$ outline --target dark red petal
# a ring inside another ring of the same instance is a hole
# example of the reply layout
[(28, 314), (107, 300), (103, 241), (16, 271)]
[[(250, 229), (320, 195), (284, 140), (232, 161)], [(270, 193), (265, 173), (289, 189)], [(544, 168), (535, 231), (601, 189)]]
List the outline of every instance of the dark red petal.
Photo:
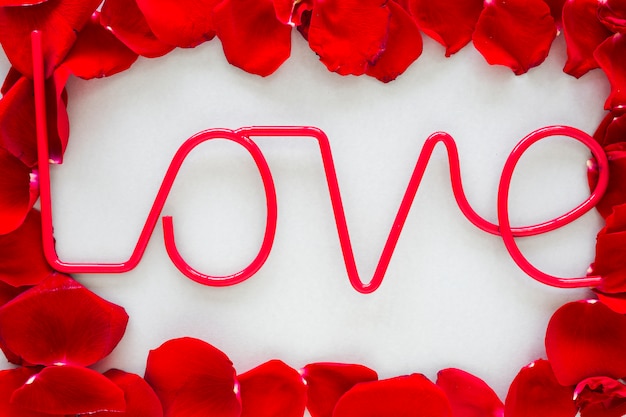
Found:
[(115, 369), (104, 372), (104, 376), (108, 378), (120, 388), (123, 390), (126, 404), (126, 408), (124, 412), (119, 412), (105, 411), (94, 414), (94, 416), (101, 417), (162, 417), (163, 413), (161, 404), (158, 398), (152, 389), (143, 378), (135, 374), (129, 373)]
[(557, 32), (554, 20), (550, 14), (550, 8), (541, 0), (486, 0), (485, 5), (477, 24), (473, 37), (473, 41), (476, 48), (485, 58), (490, 65), (505, 65), (512, 69), (516, 75), (520, 75), (543, 62), (547, 56), (551, 45)]
[(607, 28), (614, 32), (624, 33), (626, 30), (626, 3), (622, 0), (604, 0), (598, 2), (598, 11), (597, 16)]
[(302, 24), (302, 17), (303, 13), (312, 11), (314, 4), (314, 0), (273, 0), (274, 7), (277, 19), (284, 24), (298, 26)]
[(568, 0), (563, 9), (563, 30), (567, 46), (567, 51), (568, 59), (564, 68), (565, 72), (578, 78), (586, 73), (590, 70), (599, 67), (593, 55), (594, 50), (606, 39), (611, 36), (611, 32), (607, 30), (605, 26), (600, 23), (597, 18), (598, 0)]
[(27, 286), (15, 287), (0, 281), (0, 306), (5, 304), (23, 292), (29, 289), (31, 287)]
[(0, 7), (11, 6), (18, 6), (33, 5), (41, 3), (48, 1), (49, 0), (0, 0)]
[(351, 364), (327, 363), (313, 363), (305, 366), (302, 371), (302, 376), (306, 380), (308, 388), (308, 394), (307, 407), (312, 417), (331, 417), (336, 404), (340, 397), (342, 396), (356, 384), (362, 382), (376, 381), (378, 377), (377, 373), (373, 370), (361, 365)]
[(136, 0), (106, 0), (103, 5), (101, 11), (101, 24), (111, 30), (115, 36), (129, 48), (139, 55), (151, 58), (158, 57), (166, 54), (171, 51), (174, 47), (158, 40), (148, 25), (143, 14), (137, 5)]
[[(612, 214), (613, 207), (626, 203), (626, 188), (623, 186), (626, 179), (626, 141), (605, 146), (605, 149), (609, 164), (609, 181), (607, 190), (596, 206), (596, 208), (605, 219)], [(590, 185), (595, 186), (598, 176), (597, 166), (594, 164), (589, 167), (588, 176), (590, 180)]]
[(380, 381), (360, 383), (356, 385), (340, 398), (334, 410), (333, 417), (376, 417), (383, 416), (406, 417), (453, 417), (450, 405), (443, 391), (422, 375), (414, 374)]
[(181, 338), (168, 341), (155, 350), (150, 351), (147, 362), (145, 379), (152, 386), (163, 405), (165, 417), (184, 416), (197, 417), (210, 415), (216, 417), (239, 417), (241, 410), (240, 402), (235, 392), (235, 371), (231, 362), (226, 355), (216, 348), (209, 344), (200, 340), (191, 338)]
[(545, 360), (538, 360), (521, 369), (511, 384), (506, 398), (504, 416), (509, 417), (574, 417), (577, 413), (577, 408), (573, 400), (574, 388), (560, 385), (557, 381), (549, 362)]
[(291, 46), (291, 26), (282, 23), (276, 17), (272, 0), (223, 0), (214, 10), (215, 29), (223, 47), (225, 56), (230, 63), (250, 73), (265, 76), (272, 74), (290, 56)]
[(551, 14), (553, 17), (558, 27), (560, 27), (562, 22), (562, 17), (564, 5), (567, 0), (543, 0), (549, 6)]
[(608, 294), (603, 293), (598, 290), (594, 290), (600, 302), (604, 304), (612, 310), (619, 314), (626, 314), (626, 293)]
[(573, 385), (588, 377), (597, 376), (605, 376), (617, 379), (626, 375), (626, 323), (626, 316), (621, 315), (614, 312), (600, 302), (589, 301), (567, 303), (554, 313), (548, 325), (546, 336), (546, 351), (557, 379), (562, 385)]
[(389, 34), (385, 50), (377, 61), (372, 65), (368, 66), (366, 74), (374, 77), (383, 82), (388, 82), (395, 79), (401, 74), (421, 55), (423, 46), (420, 32), (412, 17), (399, 5), (393, 1), (389, 1), (388, 5), (391, 12), (391, 16), (389, 30)]
[(32, 411), (25, 409), (15, 404), (11, 403), (11, 397), (14, 391), (19, 388), (31, 377), (40, 370), (37, 368), (29, 368), (19, 367), (21, 368), (0, 371), (0, 415), (4, 417), (49, 417), (51, 415)]
[(454, 417), (503, 417), (504, 405), (493, 390), (482, 380), (468, 373), (458, 369), (449, 368), (438, 372), (436, 384), (444, 391), (451, 405)]
[(594, 133), (594, 138), (600, 145), (605, 146), (612, 144), (626, 141), (626, 113), (610, 111), (605, 117)]
[(81, 365), (91, 365), (109, 354), (123, 337), (128, 320), (128, 316), (122, 307), (113, 304), (99, 297), (68, 277), (60, 274), (54, 274), (35, 287), (25, 292), (0, 308), (0, 337), (9, 349), (19, 355), (28, 363), (46, 365), (60, 364)]
[(364, 74), (368, 66), (374, 64), (384, 50), (388, 34), (390, 15), (390, 11), (386, 0), (326, 0), (316, 2), (311, 18), (308, 34), (308, 39), (311, 49), (319, 55), (320, 59), (327, 67), (331, 71), (344, 75), (360, 75)]
[[(29, 167), (37, 166), (37, 154), (35, 116), (34, 89), (32, 81), (25, 77), (21, 77), (0, 101), (0, 146), (3, 147)], [(66, 79), (62, 74), (56, 74), (53, 78), (46, 81), (46, 96), (47, 118), (50, 154), (50, 159), (56, 162), (62, 161), (62, 156), (66, 146), (69, 135), (69, 123), (65, 104), (63, 100), (63, 90)]]
[(595, 49), (594, 56), (599, 65), (607, 76), (611, 86), (611, 92), (605, 104), (605, 109), (621, 108), (626, 105), (626, 39), (624, 35), (618, 33), (607, 39)]
[(67, 365), (46, 367), (32, 377), (21, 387), (14, 392), (11, 398), (13, 404), (29, 410), (52, 414), (72, 414), (93, 413), (99, 411), (125, 411), (124, 392), (116, 385), (101, 374), (88, 368)]
[(296, 370), (277, 360), (271, 360), (237, 377), (240, 385), (240, 394), (242, 410), (241, 417), (303, 417), (307, 400), (307, 390), (301, 375)]
[[(0, 246), (2, 246), (2, 242), (7, 240), (1, 236), (13, 232), (21, 226), (38, 197), (38, 184), (36, 176), (32, 174), (31, 170), (18, 159), (4, 149), (0, 147)], [(16, 262), (10, 258), (4, 253), (0, 252), (0, 279), (2, 279), (2, 271), (4, 268), (3, 259), (12, 264)]]
[(28, 214), (23, 224), (15, 231), (9, 234), (0, 236), (0, 280), (14, 287), (17, 287), (38, 284), (46, 278), (53, 272), (44, 257), (42, 244), (41, 231), (41, 220), (40, 213), (33, 208)]
[(136, 60), (138, 55), (132, 51), (100, 24), (100, 14), (96, 12), (80, 33), (76, 42), (61, 66), (76, 76), (85, 79), (99, 78), (116, 74), (129, 68)]
[(581, 417), (623, 417), (626, 412), (626, 386), (620, 382), (610, 378), (602, 377), (592, 377), (584, 380), (576, 386), (575, 392), (576, 400), (576, 404), (580, 407)]
[(23, 74), (32, 78), (31, 35), (32, 30), (40, 30), (43, 34), (42, 39), (47, 76), (51, 75), (54, 68), (58, 66), (70, 49), (76, 38), (76, 33), (80, 31), (102, 0), (50, 0), (43, 3), (27, 7), (0, 7), (0, 42), (11, 63)]
[(421, 0), (409, 0), (409, 7), (412, 14), (417, 21), (419, 27), (429, 36), (446, 47), (446, 56), (450, 56), (458, 51), (463, 47), (470, 42), (477, 22), (483, 7), (483, 0), (449, 0), (443, 1)]
[(213, 7), (221, 0), (136, 0), (139, 7), (152, 31), (161, 42), (180, 47), (193, 47), (213, 38), (215, 34), (212, 16)]

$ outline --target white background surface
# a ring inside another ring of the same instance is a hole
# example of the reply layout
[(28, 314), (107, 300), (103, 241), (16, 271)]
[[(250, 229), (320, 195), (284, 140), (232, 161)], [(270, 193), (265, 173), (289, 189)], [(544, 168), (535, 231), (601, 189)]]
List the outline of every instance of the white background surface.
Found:
[[(168, 164), (176, 149), (192, 134), (213, 127), (235, 128), (252, 125), (310, 125), (320, 127), (330, 138), (357, 263), (364, 281), (370, 279), (424, 140), (438, 129), (451, 133), (458, 143), (465, 186), (470, 202), (480, 214), (495, 222), (496, 187), (504, 161), (516, 143), (531, 131), (550, 124), (568, 124), (592, 133), (601, 119), (608, 85), (599, 70), (577, 80), (560, 72), (565, 58), (563, 39), (558, 39), (547, 62), (520, 78), (504, 67), (490, 67), (471, 45), (447, 60), (442, 47), (427, 39), (423, 56), (399, 79), (387, 85), (370, 78), (342, 77), (328, 72), (298, 35), (294, 35), (292, 58), (266, 80), (227, 65), (217, 39), (192, 50), (179, 50), (156, 60), (139, 59), (131, 71), (103, 80), (69, 82), (71, 137), (63, 166), (53, 168), (54, 219), (60, 257), (68, 261), (123, 261), (130, 255)], [(344, 267), (319, 154), (314, 141), (269, 138), (257, 140), (269, 163), (277, 185), (279, 211), (277, 235), (270, 257), (259, 273), (245, 283), (229, 288), (206, 288), (182, 276), (166, 256), (159, 224), (139, 268), (127, 274), (78, 276), (91, 290), (126, 308), (131, 318), (124, 340), (100, 368), (116, 367), (142, 374), (148, 352), (172, 337), (191, 336), (207, 340), (229, 355), (239, 373), (277, 357), (297, 369), (313, 361), (358, 362), (376, 369), (382, 378), (419, 371), (434, 380), (439, 369), (457, 366), (486, 380), (504, 400), (508, 386), (520, 367), (544, 355), (543, 339), (548, 318), (562, 303), (587, 296), (586, 290), (558, 290), (536, 283), (522, 273), (509, 257), (500, 239), (479, 231), (463, 218), (452, 197), (443, 147), (435, 151), (381, 289), (368, 296), (351, 289)], [(265, 224), (264, 194), (252, 160), (242, 148), (221, 141), (199, 146), (186, 161), (162, 214), (173, 215), (180, 249), (190, 264), (207, 274), (227, 274), (243, 269), (257, 252)], [(585, 164), (589, 151), (573, 141), (555, 139), (535, 146), (523, 159), (514, 182), (511, 201), (514, 224), (529, 224), (562, 214), (587, 196)], [(595, 212), (559, 231), (520, 242), (525, 253), (541, 269), (560, 276), (583, 275), (593, 256), (593, 244), (601, 223)]]

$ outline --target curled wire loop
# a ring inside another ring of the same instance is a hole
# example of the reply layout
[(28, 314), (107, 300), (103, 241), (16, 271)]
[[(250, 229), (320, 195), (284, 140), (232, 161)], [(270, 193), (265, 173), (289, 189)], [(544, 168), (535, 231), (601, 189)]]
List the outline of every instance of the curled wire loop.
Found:
[[(40, 34), (33, 32), (33, 61), (34, 65), (38, 154), (44, 254), (49, 262), (58, 271), (69, 273), (122, 273), (134, 269), (140, 262), (179, 170), (186, 157), (198, 145), (208, 140), (223, 139), (239, 144), (252, 156), (262, 180), (266, 199), (266, 221), (264, 237), (259, 251), (253, 260), (239, 272), (225, 276), (212, 276), (199, 272), (188, 264), (177, 249), (172, 216), (162, 217), (166, 250), (175, 266), (186, 276), (195, 281), (209, 286), (225, 286), (237, 284), (249, 278), (259, 270), (269, 256), (275, 236), (277, 220), (277, 202), (275, 186), (270, 169), (262, 152), (252, 138), (259, 137), (287, 137), (291, 139), (314, 139), (318, 143), (341, 248), (349, 281), (358, 292), (371, 293), (380, 287), (428, 163), (436, 145), (442, 143), (447, 151), (452, 189), (456, 201), (464, 216), (479, 229), (501, 237), (512, 258), (523, 271), (533, 278), (547, 285), (564, 288), (598, 286), (603, 278), (596, 276), (561, 278), (547, 274), (534, 267), (524, 256), (515, 242), (515, 237), (533, 236), (557, 229), (575, 220), (595, 206), (608, 186), (608, 161), (603, 149), (592, 137), (577, 129), (565, 126), (551, 126), (534, 131), (520, 141), (510, 154), (503, 168), (497, 196), (498, 224), (491, 223), (476, 213), (466, 198), (463, 188), (457, 147), (452, 137), (444, 132), (435, 132), (425, 142), (418, 158), (371, 280), (365, 283), (359, 276), (351, 243), (329, 140), (319, 128), (302, 126), (246, 127), (235, 130), (225, 129), (209, 129), (194, 135), (181, 146), (174, 156), (151, 208), (134, 250), (127, 261), (118, 263), (70, 263), (61, 261), (56, 252), (53, 234), (48, 146), (43, 69)], [(520, 227), (512, 227), (509, 220), (508, 205), (509, 189), (516, 165), (526, 150), (535, 143), (550, 136), (563, 136), (575, 139), (588, 147), (597, 163), (599, 179), (588, 198), (567, 213), (542, 223)]]

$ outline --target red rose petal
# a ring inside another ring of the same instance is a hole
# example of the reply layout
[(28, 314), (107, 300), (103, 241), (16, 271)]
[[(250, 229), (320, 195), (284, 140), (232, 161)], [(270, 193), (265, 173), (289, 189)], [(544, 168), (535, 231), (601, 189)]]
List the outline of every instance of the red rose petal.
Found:
[(53, 366), (42, 369), (38, 374), (34, 375), (21, 387), (14, 391), (10, 401), (17, 406), (34, 411), (52, 414), (74, 414), (93, 413), (99, 411), (124, 411), (126, 406), (123, 391), (116, 385), (101, 374), (88, 368), (72, 366)]
[[(13, 232), (20, 227), (38, 197), (38, 183), (35, 175), (31, 176), (31, 169), (26, 166), (18, 159), (5, 150), (0, 147), (0, 247), (3, 240), (6, 242), (2, 235)], [(4, 259), (13, 265), (15, 261), (2, 253), (0, 259)], [(0, 279), (2, 279), (2, 272), (4, 265), (0, 264)]]
[(145, 379), (152, 386), (163, 405), (165, 417), (183, 416), (198, 417), (208, 415), (216, 417), (240, 417), (241, 407), (235, 391), (235, 371), (231, 362), (225, 354), (207, 343), (197, 339), (189, 338), (172, 339), (166, 342), (158, 348), (150, 352), (147, 362)]
[(626, 3), (621, 0), (603, 0), (598, 2), (598, 7), (597, 16), (604, 25), (612, 31), (623, 33), (626, 31)]
[(230, 63), (250, 73), (265, 76), (272, 74), (289, 57), (291, 49), (291, 26), (283, 24), (276, 17), (272, 0), (224, 0), (214, 9), (214, 18), (217, 35), (222, 43), (225, 56)]
[(547, 56), (551, 45), (557, 33), (554, 20), (550, 14), (550, 8), (541, 0), (485, 0), (485, 6), (478, 21), (473, 37), (473, 41), (476, 48), (491, 65), (505, 65), (512, 69), (516, 75), (522, 74), (543, 62)]
[(220, 0), (136, 0), (139, 7), (152, 31), (161, 42), (180, 47), (194, 47), (213, 38), (215, 34), (212, 16), (213, 8)]
[(612, 144), (626, 141), (626, 114), (619, 112), (609, 112), (595, 131), (593, 136), (600, 145), (605, 146)]
[(85, 79), (99, 78), (109, 76), (128, 69), (136, 60), (138, 55), (132, 51), (100, 24), (100, 14), (96, 12), (78, 35), (78, 39), (61, 66), (76, 76)]
[(124, 334), (128, 318), (124, 309), (97, 296), (67, 276), (55, 274), (45, 280), (37, 286), (25, 292), (0, 308), (0, 337), (11, 351), (19, 355), (28, 363), (46, 365), (60, 364), (79, 365), (91, 365), (108, 355), (116, 346)]
[(80, 31), (102, 0), (54, 0), (27, 7), (6, 7), (0, 8), (0, 42), (11, 63), (23, 74), (32, 77), (32, 63), (31, 32), (36, 29), (43, 33), (42, 38), (47, 78), (51, 75), (54, 68), (58, 66), (70, 49), (76, 38), (76, 33)]
[(611, 32), (607, 30), (605, 26), (600, 23), (597, 18), (598, 0), (568, 0), (563, 9), (563, 30), (567, 46), (567, 52), (568, 58), (563, 71), (578, 78), (590, 70), (600, 67), (593, 56), (594, 50), (606, 39), (611, 36)]
[(364, 74), (368, 66), (374, 64), (384, 50), (389, 28), (390, 11), (386, 0), (327, 0), (316, 3), (311, 18), (308, 34), (309, 45), (313, 51), (319, 55), (320, 59), (327, 67), (331, 71), (344, 75), (352, 74), (357, 75)]
[(41, 233), (41, 220), (40, 213), (36, 210), (32, 209), (28, 214), (23, 224), (15, 231), (9, 234), (0, 236), (0, 280), (14, 287), (33, 285), (38, 284), (50, 275), (53, 271), (45, 259), (43, 252)]
[(377, 61), (372, 65), (368, 66), (366, 74), (374, 77), (383, 82), (388, 82), (394, 80), (401, 74), (421, 55), (423, 45), (421, 35), (418, 28), (413, 19), (402, 7), (393, 1), (389, 1), (388, 5), (391, 12), (391, 16), (389, 30), (389, 35), (385, 50)]
[(626, 39), (624, 35), (618, 33), (607, 39), (595, 49), (594, 57), (607, 76), (611, 86), (611, 92), (605, 104), (605, 109), (622, 108), (626, 103)]
[(573, 417), (577, 415), (577, 408), (573, 400), (574, 388), (560, 385), (557, 381), (549, 362), (545, 360), (538, 360), (521, 369), (511, 384), (506, 398), (504, 416), (509, 417)]
[(554, 19), (558, 27), (560, 27), (562, 22), (562, 17), (564, 5), (568, 0), (542, 0), (550, 7), (550, 12)]
[(549, 322), (546, 334), (546, 351), (557, 380), (563, 385), (573, 385), (588, 377), (599, 376), (611, 377), (616, 379), (626, 375), (626, 356), (624, 352), (626, 348), (626, 316), (615, 313), (601, 303), (592, 301), (581, 301), (566, 304), (556, 311)]
[(340, 398), (334, 410), (333, 417), (376, 417), (383, 416), (406, 417), (453, 417), (450, 405), (443, 391), (422, 375), (414, 374), (409, 376), (404, 376), (372, 382), (365, 382), (356, 385)]
[(4, 417), (49, 417), (51, 415), (32, 411), (25, 409), (11, 402), (11, 397), (14, 391), (19, 388), (31, 377), (40, 370), (37, 368), (29, 368), (19, 367), (21, 368), (0, 371), (0, 415)]
[(623, 417), (626, 412), (626, 386), (620, 382), (610, 378), (602, 377), (595, 377), (586, 379), (579, 383), (575, 389), (576, 403), (580, 408), (581, 417)]
[(155, 393), (143, 378), (135, 374), (129, 373), (115, 369), (104, 372), (104, 376), (108, 378), (120, 388), (123, 390), (126, 404), (126, 408), (124, 412), (105, 411), (94, 414), (94, 416), (101, 417), (163, 417), (163, 412), (161, 404)]
[(312, 417), (331, 417), (336, 404), (340, 397), (342, 396), (356, 384), (362, 382), (376, 381), (379, 378), (376, 372), (362, 365), (350, 364), (326, 363), (314, 363), (304, 367), (302, 371), (303, 378), (307, 381), (308, 393), (307, 407)]
[[(623, 182), (626, 181), (626, 142), (620, 142), (605, 146), (605, 150), (609, 164), (609, 181), (607, 189), (602, 197), (596, 206), (597, 210), (605, 219), (610, 216), (615, 206), (626, 203), (626, 189)], [(596, 185), (598, 176), (597, 166), (593, 165), (589, 167), (588, 176), (591, 187)]]
[(594, 290), (600, 302), (604, 304), (612, 310), (619, 314), (626, 314), (626, 293), (609, 294), (605, 294), (598, 290)]
[(468, 373), (458, 369), (449, 368), (439, 371), (437, 377), (436, 385), (444, 391), (451, 405), (454, 417), (502, 417), (504, 412), (504, 406), (494, 391), (482, 380)]
[(143, 56), (151, 58), (158, 57), (166, 54), (171, 51), (174, 47), (158, 40), (148, 25), (143, 14), (137, 5), (136, 0), (106, 0), (103, 5), (101, 11), (101, 24), (111, 30), (115, 36), (129, 48), (136, 53)]
[(49, 0), (0, 0), (0, 7), (11, 6), (20, 6), (33, 5), (41, 3), (48, 1)]
[[(613, 206), (612, 214), (606, 218), (606, 226), (598, 233), (596, 247), (596, 257), (590, 269), (590, 274), (603, 276), (602, 284), (597, 293), (606, 295), (626, 292), (626, 205)], [(612, 306), (617, 300), (608, 304), (614, 311), (616, 308)]]
[(312, 11), (314, 4), (314, 0), (273, 0), (274, 7), (277, 19), (281, 22), (288, 25), (298, 26), (302, 24), (302, 17), (303, 13)]
[(303, 417), (307, 400), (307, 389), (301, 376), (298, 372), (281, 361), (272, 360), (238, 376), (242, 409), (241, 417)]
[(409, 5), (410, 11), (417, 21), (420, 28), (430, 37), (446, 47), (446, 51), (445, 55), (448, 57), (458, 51), (463, 47), (470, 42), (477, 22), (483, 7), (483, 0), (448, 0), (444, 1), (420, 0), (410, 0)]

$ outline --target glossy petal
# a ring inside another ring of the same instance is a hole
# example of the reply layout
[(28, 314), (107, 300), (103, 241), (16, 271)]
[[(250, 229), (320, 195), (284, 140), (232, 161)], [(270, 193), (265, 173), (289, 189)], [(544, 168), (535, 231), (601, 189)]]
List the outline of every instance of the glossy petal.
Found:
[(277, 360), (271, 360), (243, 374), (238, 376), (242, 409), (241, 417), (303, 417), (307, 400), (307, 390), (301, 375), (296, 370)]
[(414, 374), (409, 376), (403, 376), (385, 380), (361, 383), (356, 385), (340, 398), (334, 410), (333, 417), (376, 417), (383, 416), (406, 417), (453, 417), (450, 405), (443, 391), (422, 375)]
[(273, 0), (274, 7), (278, 20), (284, 24), (298, 26), (303, 23), (302, 18), (303, 13), (309, 12), (313, 9), (315, 2), (314, 0)]
[(314, 363), (304, 367), (302, 371), (302, 376), (306, 380), (308, 388), (308, 394), (307, 407), (312, 417), (331, 417), (337, 401), (349, 390), (357, 383), (375, 381), (379, 378), (376, 372), (368, 368), (361, 365), (351, 364), (327, 363)]
[(213, 9), (220, 0), (136, 0), (139, 7), (152, 31), (160, 41), (170, 45), (181, 47), (194, 47), (214, 37), (215, 33), (212, 16)]
[(479, 18), (473, 37), (473, 41), (476, 48), (485, 58), (489, 64), (509, 66), (516, 75), (523, 74), (531, 68), (541, 64), (547, 56), (551, 45), (556, 35), (556, 27), (547, 5), (541, 0), (486, 0), (484, 9)]
[[(2, 241), (7, 242), (3, 235), (13, 232), (21, 226), (38, 197), (38, 183), (35, 175), (32, 175), (31, 169), (25, 165), (17, 158), (4, 149), (0, 148), (0, 246), (3, 246)], [(0, 259), (5, 260), (11, 264), (16, 264), (15, 259), (11, 259), (3, 253), (0, 252)], [(4, 279), (2, 271), (6, 266), (0, 263), (0, 279)]]
[(626, 37), (618, 33), (607, 39), (595, 49), (594, 56), (599, 65), (608, 77), (611, 87), (611, 92), (605, 104), (605, 109), (620, 108), (626, 106)]
[(386, 0), (327, 0), (320, 2), (316, 2), (311, 18), (308, 34), (309, 45), (313, 51), (319, 55), (320, 59), (327, 67), (331, 71), (344, 75), (352, 74), (359, 75), (364, 74), (368, 66), (375, 63), (384, 50), (389, 28), (390, 11)]
[(50, 417), (50, 415), (46, 413), (41, 413), (25, 409), (11, 402), (11, 397), (14, 391), (24, 385), (28, 379), (38, 372), (39, 368), (29, 368), (19, 367), (21, 368), (0, 371), (0, 415), (4, 417)]
[(423, 45), (421, 35), (418, 28), (413, 19), (402, 7), (393, 1), (389, 1), (388, 5), (391, 12), (391, 16), (389, 30), (389, 34), (385, 50), (380, 57), (373, 65), (369, 65), (367, 69), (366, 74), (374, 77), (383, 82), (388, 82), (395, 79), (401, 74), (421, 55)]
[(73, 366), (53, 366), (42, 369), (38, 374), (34, 375), (21, 387), (14, 391), (10, 401), (17, 406), (33, 411), (54, 414), (72, 414), (93, 413), (99, 411), (125, 411), (124, 392), (116, 385), (101, 374), (88, 368)]
[(626, 3), (622, 0), (603, 0), (598, 2), (598, 9), (597, 16), (604, 25), (612, 31), (622, 33), (626, 32)]
[(156, 349), (151, 351), (148, 357), (145, 379), (152, 386), (163, 405), (165, 417), (183, 416), (188, 417), (212, 416), (217, 417), (239, 417), (241, 410), (240, 402), (235, 393), (235, 371), (231, 362), (225, 354), (207, 343), (197, 339), (189, 338), (181, 338), (168, 341)]
[(458, 369), (449, 368), (439, 371), (437, 377), (436, 385), (444, 391), (451, 405), (454, 417), (502, 417), (504, 412), (504, 406), (494, 391), (482, 380), (468, 373)]
[(601, 377), (594, 377), (586, 379), (577, 385), (575, 390), (576, 400), (576, 404), (581, 408), (581, 417), (623, 417), (626, 412), (626, 386), (620, 382), (611, 378)]
[(573, 385), (588, 377), (599, 376), (605, 376), (617, 379), (626, 375), (626, 357), (623, 353), (626, 349), (626, 316), (615, 313), (601, 303), (592, 301), (581, 301), (566, 304), (556, 311), (549, 322), (546, 334), (546, 351), (557, 380), (563, 385)]
[(108, 378), (120, 388), (124, 393), (126, 408), (124, 412), (105, 411), (94, 414), (94, 417), (162, 417), (163, 413), (161, 404), (155, 393), (143, 378), (135, 374), (129, 373), (115, 369), (104, 372), (104, 376)]
[(574, 388), (563, 386), (558, 383), (549, 362), (544, 360), (538, 360), (523, 368), (514, 379), (509, 389), (505, 402), (505, 409), (504, 416), (509, 417), (574, 417), (577, 413), (577, 408), (573, 400)]
[(76, 39), (76, 35), (82, 28), (102, 0), (50, 0), (43, 3), (27, 7), (0, 7), (0, 42), (12, 65), (16, 67), (22, 74), (32, 77), (32, 65), (31, 32), (36, 29), (44, 32), (42, 38), (47, 77), (51, 75), (53, 71), (62, 61)]
[[(32, 81), (25, 77), (21, 77), (12, 87), (0, 101), (0, 145), (29, 167), (37, 166), (37, 154), (34, 95), (34, 89)], [(66, 79), (61, 73), (46, 81), (46, 97), (47, 119), (50, 154), (50, 159), (56, 162), (62, 161), (62, 156), (66, 147), (69, 134), (69, 122), (65, 104), (63, 100), (63, 90)]]
[(78, 38), (62, 65), (64, 69), (76, 76), (85, 79), (99, 78), (116, 74), (129, 68), (136, 60), (138, 55), (131, 50), (100, 24), (100, 13), (95, 13), (79, 34)]
[(607, 30), (605, 26), (600, 23), (597, 18), (598, 0), (568, 0), (563, 9), (563, 30), (566, 41), (568, 58), (563, 71), (578, 78), (590, 70), (599, 67), (593, 55), (594, 50), (606, 39), (611, 36), (611, 32)]
[(32, 209), (28, 214), (23, 224), (15, 231), (9, 234), (0, 236), (0, 280), (14, 287), (33, 285), (38, 284), (53, 273), (52, 269), (44, 258), (41, 235), (41, 220), (40, 213), (36, 210)]
[(214, 18), (217, 35), (221, 40), (225, 56), (230, 63), (250, 73), (266, 76), (272, 74), (289, 57), (291, 49), (291, 27), (279, 21), (276, 17), (272, 0), (224, 0), (214, 9)]
[(409, 7), (419, 26), (427, 35), (443, 45), (446, 49), (446, 56), (448, 57), (458, 51), (463, 47), (470, 42), (477, 22), (483, 8), (483, 0), (449, 0), (443, 1), (421, 0), (409, 0)]
[(151, 58), (158, 57), (166, 54), (171, 51), (174, 47), (158, 40), (148, 25), (143, 14), (137, 5), (136, 0), (106, 0), (103, 5), (101, 11), (101, 24), (111, 30), (115, 36), (129, 48), (139, 55)]
[(19, 355), (28, 363), (45, 365), (62, 364), (80, 365), (84, 366), (93, 364), (108, 355), (120, 341), (124, 333), (129, 318), (124, 309), (97, 296), (67, 276), (55, 274), (0, 308), (0, 337), (9, 349)]

